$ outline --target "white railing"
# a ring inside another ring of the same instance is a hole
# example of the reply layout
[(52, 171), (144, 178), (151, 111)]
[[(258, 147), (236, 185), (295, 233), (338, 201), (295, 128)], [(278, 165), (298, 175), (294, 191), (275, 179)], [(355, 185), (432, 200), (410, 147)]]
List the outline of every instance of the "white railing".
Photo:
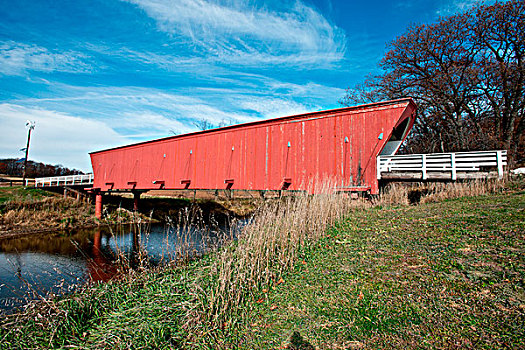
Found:
[(504, 166), (507, 165), (507, 150), (495, 150), (493, 151), (463, 152), (451, 153), (415, 154), (409, 155), (377, 156), (377, 179), (381, 179), (382, 173), (387, 172), (422, 172), (422, 180), (427, 180), (429, 172), (450, 172), (452, 181), (457, 179), (457, 172), (474, 172), (479, 171), (483, 167), (493, 167), (497, 168), (499, 178), (503, 177)]
[(35, 187), (53, 187), (57, 186), (78, 185), (86, 185), (93, 184), (93, 174), (88, 174), (84, 175), (77, 175), (59, 176), (53, 177), (35, 178)]

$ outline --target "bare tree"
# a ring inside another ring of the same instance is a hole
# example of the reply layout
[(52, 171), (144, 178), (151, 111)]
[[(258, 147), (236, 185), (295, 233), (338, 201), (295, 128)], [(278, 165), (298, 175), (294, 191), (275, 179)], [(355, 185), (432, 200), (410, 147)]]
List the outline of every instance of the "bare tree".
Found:
[(440, 19), (437, 23), (429, 25), (414, 25), (404, 34), (389, 44), (389, 50), (380, 64), (383, 71), (381, 75), (368, 77), (363, 84), (347, 89), (347, 94), (340, 102), (344, 105), (405, 97), (413, 97), (417, 103), (419, 116), (406, 148), (416, 152), (474, 150), (502, 147), (510, 151), (515, 160), (523, 159), (524, 103), (525, 96), (523, 56), (525, 52), (525, 2), (517, 0), (488, 6), (481, 5), (465, 13)]
[(193, 125), (197, 127), (200, 130), (206, 130), (211, 129), (216, 127), (213, 124), (207, 120), (202, 118), (203, 119), (198, 119), (193, 122)]
[(509, 150), (514, 154), (523, 156), (523, 134), (525, 130), (525, 25), (525, 2), (515, 0), (504, 3), (497, 3), (492, 6), (476, 8), (475, 15), (477, 20), (472, 26), (474, 46), (479, 52), (477, 64), (480, 68), (481, 83), (479, 86), (491, 110), (494, 125), (498, 133), (498, 140), (501, 146)]

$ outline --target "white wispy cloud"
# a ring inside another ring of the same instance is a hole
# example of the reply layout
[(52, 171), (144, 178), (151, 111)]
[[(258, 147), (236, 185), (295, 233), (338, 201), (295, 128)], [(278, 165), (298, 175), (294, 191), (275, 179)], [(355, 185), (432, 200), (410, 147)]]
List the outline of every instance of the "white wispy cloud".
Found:
[(9, 75), (22, 75), (29, 71), (53, 72), (56, 71), (65, 72), (88, 73), (93, 71), (93, 67), (86, 62), (87, 57), (81, 53), (72, 51), (62, 52), (52, 52), (43, 47), (10, 41), (0, 43), (0, 74)]
[(182, 134), (196, 131), (196, 128), (192, 124), (179, 121), (160, 114), (148, 112), (140, 113), (131, 113), (127, 112), (114, 119), (109, 120), (107, 124), (116, 129), (125, 127), (124, 133), (127, 137), (135, 139), (151, 139), (163, 137), (176, 134)]
[(315, 63), (324, 66), (330, 66), (344, 58), (346, 43), (346, 38), (344, 32), (326, 19), (323, 15), (299, 1), (294, 2), (292, 6), (278, 11), (251, 4), (245, 1), (193, 0), (127, 0), (142, 9), (152, 18), (157, 21), (159, 29), (175, 36), (183, 38), (185, 44), (193, 46), (197, 52), (203, 52), (221, 62), (241, 65), (274, 64), (278, 63), (298, 65)]
[[(244, 74), (238, 77), (234, 76), (229, 78), (232, 83), (219, 87), (197, 87), (166, 90), (138, 87), (81, 87), (64, 84), (54, 84), (54, 95), (62, 97), (19, 99), (11, 102), (32, 107), (39, 107), (66, 112), (75, 115), (82, 115), (101, 120), (126, 135), (131, 136), (135, 131), (131, 125), (136, 125), (129, 117), (133, 115), (163, 118), (161, 124), (166, 123), (166, 130), (178, 129), (182, 132), (190, 132), (194, 121), (203, 119), (215, 125), (225, 122), (230, 123), (248, 122), (263, 118), (270, 118), (334, 107), (340, 97), (344, 95), (345, 90), (312, 82), (301, 84), (293, 83), (261, 75)], [(169, 125), (174, 120), (178, 121), (182, 125)], [(127, 118), (125, 122), (118, 121), (123, 117)]]
[(467, 11), (474, 6), (482, 4), (487, 4), (494, 3), (496, 0), (451, 0), (438, 9), (436, 13), (441, 16), (447, 16)]
[(248, 98), (240, 103), (240, 107), (247, 110), (251, 110), (255, 111), (266, 119), (269, 118), (274, 118), (298, 114), (305, 113), (311, 111), (312, 109), (300, 103), (294, 102), (296, 101), (267, 97), (265, 98)]
[(91, 166), (88, 153), (95, 150), (107, 148), (129, 143), (128, 139), (119, 134), (102, 122), (38, 108), (29, 108), (15, 104), (1, 103), (0, 108), (0, 125), (2, 125), (2, 139), (0, 143), (0, 157), (19, 157), (23, 156), (18, 149), (25, 147), (27, 132), (24, 126), (26, 120), (36, 121), (36, 127), (32, 134), (29, 159), (54, 164), (62, 164), (67, 167), (72, 167), (91, 172)]
[[(176, 120), (189, 126), (193, 125), (193, 121), (204, 119), (213, 124), (218, 124), (224, 120), (240, 122), (254, 120), (253, 116), (238, 112), (237, 106), (229, 106), (223, 92), (218, 94), (210, 93), (204, 93), (197, 88), (187, 91), (185, 89), (169, 92), (151, 88), (133, 87), (77, 87), (64, 84), (55, 84), (60, 88), (55, 94), (70, 96), (61, 97), (19, 99), (16, 103), (33, 107), (42, 106), (49, 109), (58, 110), (65, 108), (77, 115), (88, 115), (92, 118), (96, 118), (114, 126), (116, 130), (125, 129), (128, 124), (119, 122), (119, 118), (135, 115), (154, 116), (163, 116), (171, 120)], [(185, 131), (190, 129), (179, 127)]]
[(290, 83), (268, 78), (266, 79), (268, 87), (273, 91), (278, 92), (285, 93), (289, 96), (293, 96), (295, 98), (307, 98), (312, 101), (317, 100), (330, 100), (334, 101), (338, 99), (338, 97), (345, 93), (345, 89), (323, 85), (318, 83), (310, 82), (303, 84)]

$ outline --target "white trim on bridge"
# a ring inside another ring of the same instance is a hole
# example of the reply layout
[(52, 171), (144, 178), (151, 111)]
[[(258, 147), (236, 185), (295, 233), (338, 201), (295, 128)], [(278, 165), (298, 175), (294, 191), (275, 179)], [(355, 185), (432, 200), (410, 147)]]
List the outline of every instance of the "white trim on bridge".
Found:
[(390, 178), (408, 178), (413, 179), (418, 178), (422, 180), (443, 179), (457, 180), (459, 172), (459, 178), (474, 178), (478, 175), (487, 174), (491, 168), (497, 169), (497, 174), (499, 178), (503, 177), (504, 168), (507, 164), (507, 150), (494, 150), (492, 151), (462, 152), (450, 153), (417, 154), (386, 156), (377, 156), (377, 179)]
[[(82, 175), (75, 175), (59, 176), (51, 177), (35, 178), (35, 187), (52, 187), (69, 186), (88, 185), (92, 185), (94, 177), (92, 173), (88, 174)], [(27, 186), (27, 180), (26, 183)]]

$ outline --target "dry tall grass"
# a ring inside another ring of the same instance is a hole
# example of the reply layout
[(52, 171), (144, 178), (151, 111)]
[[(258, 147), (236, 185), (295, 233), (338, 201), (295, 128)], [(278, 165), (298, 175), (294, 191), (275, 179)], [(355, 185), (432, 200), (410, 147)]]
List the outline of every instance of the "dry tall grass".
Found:
[(91, 225), (96, 223), (92, 215), (92, 210), (90, 206), (70, 198), (51, 197), (29, 202), (12, 202), (5, 204), (5, 213), (0, 215), (0, 231), (17, 230), (24, 230), (29, 229), (33, 230), (44, 229), (65, 229), (74, 227), (80, 225)]
[(319, 239), (335, 221), (342, 219), (352, 208), (376, 205), (408, 205), (410, 193), (416, 191), (420, 193), (419, 202), (428, 202), (465, 196), (478, 195), (501, 191), (505, 185), (505, 181), (489, 180), (460, 183), (413, 184), (409, 186), (396, 184), (391, 185), (375, 201), (352, 200), (345, 194), (334, 194), (330, 182), (313, 191), (318, 195), (299, 195), (265, 203), (256, 213), (240, 234), (237, 241), (219, 251), (210, 268), (205, 270), (195, 280), (193, 291), (196, 304), (191, 307), (187, 315), (187, 326), (191, 328), (200, 328), (211, 329), (228, 327), (228, 323), (239, 318), (255, 301), (255, 295), (264, 289), (280, 283), (282, 274), (296, 263), (299, 252), (306, 245)]
[(504, 190), (510, 179), (505, 177), (502, 179), (482, 179), (463, 182), (452, 182), (408, 183), (392, 183), (386, 186), (379, 197), (374, 202), (374, 204), (381, 205), (404, 205), (422, 203), (436, 202), (448, 199), (460, 198), (460, 197), (481, 195), (493, 193), (498, 193)]
[(209, 268), (196, 278), (193, 293), (197, 303), (187, 315), (187, 326), (192, 328), (201, 327), (203, 322), (208, 326), (223, 328), (232, 320), (238, 319), (240, 313), (253, 302), (253, 293), (280, 283), (280, 279), (283, 272), (293, 267), (301, 248), (325, 234), (328, 227), (348, 213), (351, 207), (362, 205), (362, 201), (352, 201), (346, 194), (333, 194), (331, 183), (326, 183), (315, 190), (317, 195), (300, 195), (267, 202), (260, 208), (238, 236), (236, 242), (218, 251), (216, 257)]

